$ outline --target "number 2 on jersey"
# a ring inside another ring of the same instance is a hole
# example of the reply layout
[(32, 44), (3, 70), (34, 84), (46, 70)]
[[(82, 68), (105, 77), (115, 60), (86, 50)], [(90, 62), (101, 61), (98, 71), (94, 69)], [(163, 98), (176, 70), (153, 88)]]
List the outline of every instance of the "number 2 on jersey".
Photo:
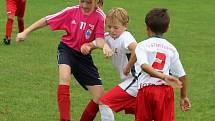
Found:
[(162, 72), (163, 69), (165, 64), (166, 59), (166, 55), (163, 53), (158, 52), (157, 51), (156, 56), (154, 63), (152, 65), (153, 68), (159, 70), (157, 71)]

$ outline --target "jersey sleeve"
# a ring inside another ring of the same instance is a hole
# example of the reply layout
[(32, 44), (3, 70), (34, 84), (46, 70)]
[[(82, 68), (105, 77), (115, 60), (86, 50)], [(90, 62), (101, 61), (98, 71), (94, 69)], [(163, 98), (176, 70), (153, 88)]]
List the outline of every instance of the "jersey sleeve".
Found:
[(105, 32), (104, 37), (105, 42), (108, 42), (109, 38), (109, 32)]
[(95, 33), (95, 35), (96, 33), (95, 38), (104, 38), (104, 28), (105, 24), (104, 17), (102, 16), (100, 16), (98, 20), (97, 27)]
[(134, 37), (132, 36), (130, 32), (129, 32), (125, 33), (125, 34), (123, 38), (124, 42), (124, 46), (127, 50), (128, 48), (128, 47), (131, 43), (135, 42), (136, 44), (136, 41)]
[(50, 26), (51, 30), (65, 30), (68, 26), (66, 24), (69, 19), (68, 17), (70, 17), (69, 15), (70, 11), (69, 13), (69, 7), (55, 14), (46, 16), (45, 18), (46, 20), (48, 25)]
[(178, 52), (176, 50), (175, 55), (172, 62), (171, 61), (170, 72), (171, 74), (177, 77), (181, 77), (185, 75), (186, 75), (183, 67), (181, 61), (180, 61)]
[(144, 48), (143, 44), (141, 44), (139, 43), (136, 48), (135, 51), (136, 56), (137, 60), (137, 63), (140, 65), (145, 64), (149, 64), (147, 56), (147, 52), (146, 51)]

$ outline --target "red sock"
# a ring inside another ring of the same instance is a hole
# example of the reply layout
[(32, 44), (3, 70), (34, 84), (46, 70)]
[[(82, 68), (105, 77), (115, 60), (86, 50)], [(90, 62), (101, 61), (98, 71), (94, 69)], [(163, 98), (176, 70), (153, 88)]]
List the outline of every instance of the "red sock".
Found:
[(6, 28), (6, 37), (9, 38), (11, 37), (12, 29), (13, 23), (13, 19), (7, 19)]
[(93, 121), (96, 116), (97, 113), (99, 109), (98, 104), (96, 104), (92, 99), (88, 104), (87, 106), (82, 114), (80, 121)]
[(70, 120), (70, 95), (69, 86), (67, 85), (59, 85), (58, 88), (57, 97), (58, 95), (58, 106), (60, 114), (60, 121), (66, 120)]
[(18, 19), (18, 23), (19, 33), (23, 31), (24, 31), (24, 19)]

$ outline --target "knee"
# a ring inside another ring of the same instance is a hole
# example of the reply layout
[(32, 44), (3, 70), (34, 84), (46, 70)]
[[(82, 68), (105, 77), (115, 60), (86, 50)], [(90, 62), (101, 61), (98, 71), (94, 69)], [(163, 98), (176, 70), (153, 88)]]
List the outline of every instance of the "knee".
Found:
[(6, 18), (9, 20), (14, 20), (14, 16), (10, 15)]
[(100, 98), (104, 95), (104, 90), (101, 90), (101, 91), (97, 93), (97, 94), (93, 96), (93, 99), (95, 103), (99, 104), (100, 100), (99, 102)]
[(70, 85), (70, 77), (68, 76), (60, 76), (59, 83), (61, 85)]

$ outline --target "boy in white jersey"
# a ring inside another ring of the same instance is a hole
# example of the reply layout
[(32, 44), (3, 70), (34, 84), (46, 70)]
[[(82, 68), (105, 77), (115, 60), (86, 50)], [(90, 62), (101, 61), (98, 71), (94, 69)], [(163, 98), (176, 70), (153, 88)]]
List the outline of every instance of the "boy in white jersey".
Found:
[(105, 56), (112, 56), (112, 51), (109, 47), (104, 40), (104, 24), (105, 15), (101, 9), (97, 6), (97, 2), (102, 0), (79, 0), (79, 5), (67, 8), (55, 14), (44, 17), (39, 20), (33, 24), (21, 33), (18, 34), (16, 40), (18, 42), (25, 39), (28, 34), (38, 29), (49, 25), (52, 30), (63, 30), (66, 34), (62, 36), (61, 41), (58, 47), (58, 56), (59, 78), (59, 83), (57, 91), (58, 104), (60, 115), (60, 121), (70, 121), (70, 87), (71, 73), (79, 83), (84, 89), (89, 91), (93, 98), (89, 103), (85, 109), (81, 117), (80, 121), (93, 121), (99, 109), (98, 105), (99, 99), (104, 93), (104, 91), (100, 77), (97, 69), (93, 62), (92, 58), (90, 54), (84, 55), (86, 54), (81, 53), (81, 46), (85, 43), (95, 40), (98, 47), (103, 49)]
[(127, 31), (128, 26), (129, 18), (128, 14), (126, 10), (122, 8), (113, 8), (107, 13), (106, 20), (105, 19), (108, 32), (105, 37), (106, 42), (111, 48), (113, 50), (112, 61), (113, 64), (119, 74), (121, 82), (120, 84), (116, 86), (106, 93), (105, 94), (101, 99), (100, 97), (100, 101), (102, 105), (99, 106), (101, 115), (101, 120), (104, 121), (109, 120), (107, 121), (112, 121), (114, 120), (114, 116), (112, 112), (112, 109), (115, 113), (120, 111), (125, 110), (126, 113), (130, 113), (134, 114), (135, 110), (136, 100), (137, 88), (137, 84), (135, 83), (131, 84), (134, 79), (135, 71), (133, 68), (133, 76), (130, 72), (126, 77), (123, 73), (123, 69), (127, 64), (129, 59), (131, 55), (134, 51), (136, 47), (136, 42), (135, 38), (131, 35), (131, 33)]
[[(137, 104), (135, 116), (135, 121), (174, 121), (174, 95), (173, 88), (166, 83), (163, 79), (156, 78), (156, 76), (149, 74), (148, 66), (151, 66), (159, 72), (161, 72), (164, 74), (169, 75), (169, 73), (179, 78), (182, 83), (181, 94), (180, 107), (183, 112), (189, 109), (191, 105), (187, 97), (187, 82), (184, 70), (179, 58), (179, 55), (175, 47), (165, 39), (161, 36), (168, 30), (170, 19), (167, 12), (167, 9), (161, 8), (156, 8), (149, 11), (146, 16), (145, 20), (147, 31), (149, 38), (139, 43), (138, 44), (135, 50), (136, 58), (131, 58), (137, 61), (135, 67), (142, 74), (138, 78), (138, 88), (139, 88), (137, 96)], [(132, 67), (129, 64), (126, 68), (128, 69)]]
[[(109, 32), (105, 34), (105, 39), (106, 43), (110, 46), (113, 52), (112, 58), (112, 62), (114, 66), (117, 70), (120, 76), (121, 83), (113, 88), (109, 91), (101, 98), (100, 97), (100, 101), (102, 105), (99, 106), (100, 110), (101, 116), (102, 121), (112, 121), (114, 120), (114, 116), (112, 110), (115, 112), (119, 112), (120, 111), (125, 110), (126, 113), (130, 113), (134, 114), (135, 110), (136, 102), (137, 87), (137, 83), (132, 83), (133, 79), (134, 80), (135, 71), (133, 68), (133, 73), (129, 73), (126, 77), (123, 73), (123, 68), (126, 66), (131, 55), (134, 51), (136, 47), (136, 41), (134, 37), (132, 36), (130, 32), (126, 31), (128, 27), (129, 18), (128, 14), (126, 10), (122, 8), (113, 8), (107, 13), (106, 20), (106, 24), (108, 31)], [(82, 51), (88, 53), (96, 46), (96, 44), (90, 43), (88, 45), (86, 44), (85, 48), (82, 48)]]

